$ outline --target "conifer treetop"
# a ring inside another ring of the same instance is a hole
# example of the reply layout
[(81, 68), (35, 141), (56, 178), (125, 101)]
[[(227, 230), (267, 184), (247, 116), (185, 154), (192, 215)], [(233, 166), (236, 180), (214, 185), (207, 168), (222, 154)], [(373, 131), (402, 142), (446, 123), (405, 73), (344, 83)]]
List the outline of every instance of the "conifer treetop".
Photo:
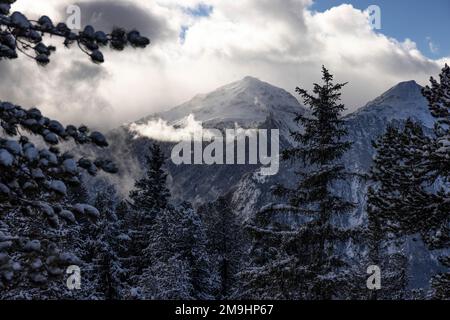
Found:
[(434, 169), (448, 178), (450, 174), (449, 156), (450, 152), (450, 67), (446, 64), (439, 75), (440, 81), (438, 81), (432, 77), (430, 79), (431, 86), (426, 86), (422, 91), (423, 95), (427, 99), (430, 111), (433, 117), (436, 118), (435, 129), (435, 133), (437, 137), (435, 149), (430, 158), (434, 165)]
[(332, 74), (323, 66), (322, 69), (322, 76), (323, 84), (314, 83), (313, 94), (309, 93), (307, 90), (297, 87), (296, 92), (304, 99), (304, 104), (310, 108), (312, 117), (305, 115), (298, 115), (295, 120), (304, 127), (304, 131), (291, 132), (292, 137), (299, 145), (299, 147), (283, 152), (283, 159), (294, 161), (298, 159), (310, 164), (327, 165), (342, 157), (343, 154), (350, 149), (351, 143), (340, 140), (347, 135), (347, 131), (341, 118), (342, 113), (345, 109), (345, 105), (340, 102), (342, 93), (341, 90), (348, 83), (334, 83)]
[(435, 78), (431, 77), (430, 80), (431, 86), (427, 85), (422, 91), (423, 94), (428, 101), (430, 110), (432, 115), (436, 118), (439, 126), (445, 126), (448, 132), (450, 129), (450, 68), (446, 63), (439, 76), (439, 83)]
[(168, 205), (168, 200), (170, 196), (170, 193), (166, 185), (167, 175), (163, 168), (165, 160), (164, 155), (158, 143), (156, 143), (149, 147), (149, 154), (146, 158), (147, 162), (147, 168), (145, 177), (135, 182), (135, 188), (130, 193), (131, 204), (133, 208), (140, 210), (147, 211), (146, 214), (151, 213), (151, 211), (155, 209), (166, 208)]

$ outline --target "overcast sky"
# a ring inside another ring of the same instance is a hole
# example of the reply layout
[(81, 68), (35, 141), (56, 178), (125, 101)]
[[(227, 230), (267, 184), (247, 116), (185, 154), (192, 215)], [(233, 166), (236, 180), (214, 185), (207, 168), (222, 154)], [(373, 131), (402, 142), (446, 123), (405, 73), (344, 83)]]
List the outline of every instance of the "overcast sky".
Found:
[[(67, 50), (60, 46), (49, 66), (42, 68), (24, 57), (14, 62), (0, 61), (0, 100), (9, 100), (27, 107), (38, 106), (49, 115), (65, 122), (83, 123), (105, 129), (138, 119), (143, 116), (172, 107), (189, 99), (196, 94), (209, 92), (217, 87), (250, 75), (293, 92), (296, 86), (308, 88), (320, 78), (320, 65), (325, 64), (335, 75), (337, 80), (351, 82), (343, 93), (348, 109), (354, 110), (400, 81), (414, 79), (424, 85), (430, 75), (436, 75), (445, 62), (450, 60), (447, 52), (431, 54), (417, 44), (417, 26), (413, 27), (409, 36), (402, 36), (391, 28), (387, 30), (372, 30), (363, 9), (338, 1), (326, 4), (321, 0), (314, 4), (312, 0), (206, 0), (202, 1), (192, 0), (100, 0), (84, 1), (48, 0), (44, 1), (18, 0), (14, 8), (24, 10), (31, 19), (44, 13), (61, 20), (68, 19), (65, 10), (67, 5), (77, 3), (81, 8), (83, 24), (90, 23), (96, 27), (110, 29), (114, 25), (138, 29), (153, 40), (151, 46), (144, 50), (129, 49), (121, 53), (104, 51), (106, 62), (100, 66), (89, 63), (89, 59), (75, 49)], [(405, 24), (419, 23), (410, 21), (399, 12), (398, 18)], [(439, 39), (443, 30), (436, 30), (435, 34), (429, 36), (430, 40)], [(416, 10), (413, 6), (404, 10)], [(436, 0), (435, 5), (443, 2)]]

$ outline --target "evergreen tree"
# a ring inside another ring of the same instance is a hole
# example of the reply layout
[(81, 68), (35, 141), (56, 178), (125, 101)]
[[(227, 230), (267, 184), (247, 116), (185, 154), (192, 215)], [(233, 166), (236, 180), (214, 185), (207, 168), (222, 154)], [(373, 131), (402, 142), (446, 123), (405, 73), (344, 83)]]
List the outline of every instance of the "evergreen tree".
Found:
[[(255, 291), (258, 298), (263, 291), (266, 298), (268, 293), (276, 298), (299, 299), (331, 299), (339, 296), (340, 288), (349, 280), (343, 280), (339, 273), (345, 265), (335, 252), (337, 244), (348, 240), (349, 232), (335, 227), (333, 223), (334, 218), (353, 209), (353, 204), (337, 196), (332, 187), (337, 181), (346, 179), (344, 168), (339, 162), (344, 153), (350, 149), (352, 143), (344, 141), (347, 131), (341, 118), (342, 113), (346, 108), (340, 103), (341, 91), (345, 84), (334, 84), (332, 76), (324, 66), (322, 72), (323, 85), (314, 84), (313, 95), (300, 88), (296, 89), (311, 110), (311, 117), (298, 115), (296, 120), (303, 129), (292, 133), (292, 137), (298, 145), (283, 152), (283, 160), (299, 161), (306, 167), (298, 173), (300, 179), (294, 189), (282, 186), (275, 187), (275, 194), (289, 198), (289, 205), (269, 206), (263, 209), (252, 224), (248, 227), (255, 241), (252, 251), (254, 258), (254, 264), (248, 271), (243, 273), (251, 297)], [(294, 227), (274, 221), (274, 216), (280, 212), (306, 216), (300, 227)]]
[(446, 64), (440, 75), (440, 81), (438, 81), (432, 77), (430, 78), (431, 86), (426, 86), (423, 90), (423, 94), (428, 102), (430, 111), (432, 115), (436, 120), (435, 127), (435, 133), (436, 137), (435, 142), (435, 148), (430, 156), (433, 170), (437, 171), (439, 175), (449, 178), (450, 174), (450, 165), (448, 160), (448, 156), (450, 152), (450, 67)]
[(121, 281), (124, 275), (121, 266), (121, 262), (117, 253), (119, 221), (115, 212), (118, 199), (114, 186), (106, 186), (105, 190), (100, 190), (97, 194), (93, 205), (98, 208), (101, 214), (99, 219), (93, 223), (83, 225), (82, 233), (83, 245), (78, 250), (82, 253), (80, 255), (87, 265), (83, 270), (83, 276), (84, 282), (89, 285), (84, 285), (80, 294), (83, 299), (119, 299), (122, 289)]
[(201, 217), (205, 225), (206, 233), (208, 241), (208, 252), (212, 261), (216, 264), (215, 269), (219, 272), (220, 280), (220, 286), (218, 294), (218, 298), (223, 299), (229, 298), (233, 296), (240, 290), (238, 273), (241, 268), (242, 258), (245, 254), (245, 249), (246, 244), (241, 224), (229, 204), (230, 199), (228, 197), (219, 197), (216, 201), (201, 206), (198, 210)]
[[(236, 292), (236, 297), (245, 299), (278, 300), (293, 300), (308, 299), (308, 289), (305, 284), (307, 280), (307, 270), (300, 265), (299, 260), (285, 245), (287, 241), (290, 241), (298, 235), (298, 231), (285, 224), (279, 224), (274, 217), (274, 209), (282, 209), (284, 213), (288, 208), (281, 207), (271, 208), (263, 208), (245, 227), (252, 241), (249, 255), (251, 260), (244, 264), (242, 271), (239, 274), (239, 281), (242, 285), (240, 292)], [(311, 274), (308, 274), (308, 280), (311, 280)]]
[(115, 266), (111, 267), (113, 274), (111, 280), (117, 293), (117, 297), (120, 299), (126, 299), (131, 298), (132, 283), (137, 281), (133, 277), (133, 272), (135, 271), (136, 259), (136, 251), (133, 247), (133, 243), (132, 239), (134, 227), (130, 225), (131, 210), (129, 204), (125, 199), (117, 203), (113, 217), (118, 220), (110, 224), (107, 236), (108, 241), (112, 249), (113, 255), (112, 260)]
[(165, 160), (163, 153), (159, 145), (155, 143), (150, 147), (149, 154), (146, 158), (147, 164), (146, 176), (136, 182), (135, 187), (130, 193), (130, 203), (133, 209), (149, 213), (156, 209), (162, 209), (167, 207), (170, 193), (166, 185), (167, 175), (163, 168)]
[(147, 158), (148, 168), (144, 177), (136, 182), (134, 190), (130, 192), (130, 201), (117, 210), (124, 212), (125, 223), (121, 238), (127, 237), (130, 242), (121, 260), (128, 276), (128, 284), (129, 292), (125, 294), (125, 298), (134, 299), (212, 299), (217, 291), (217, 274), (214, 270), (207, 251), (207, 241), (204, 227), (200, 217), (190, 204), (185, 203), (175, 207), (169, 203), (170, 194), (166, 184), (167, 175), (163, 168), (165, 160), (159, 145), (155, 144), (150, 148), (151, 156)]
[[(433, 78), (430, 79), (431, 86), (426, 86), (423, 90), (423, 94), (428, 101), (430, 112), (436, 118), (435, 133), (435, 138), (428, 158), (429, 162), (428, 169), (428, 173), (434, 183), (438, 185), (437, 197), (434, 208), (435, 214), (435, 219), (428, 229), (425, 237), (432, 249), (439, 249), (448, 251), (450, 244), (450, 135), (450, 67), (446, 64), (441, 73), (439, 82)], [(433, 291), (431, 297), (439, 299), (449, 299), (450, 295), (450, 271), (436, 275), (431, 282)], [(440, 261), (444, 268), (450, 268), (450, 259), (448, 254), (440, 257)]]
[(424, 216), (423, 211), (428, 202), (434, 200), (426, 189), (428, 179), (425, 170), (421, 169), (423, 167), (424, 155), (431, 141), (424, 133), (421, 125), (408, 119), (401, 130), (393, 125), (389, 125), (386, 132), (378, 141), (374, 142), (374, 146), (377, 153), (371, 171), (371, 178), (376, 184), (369, 189), (367, 209), (369, 222), (368, 229), (370, 263), (379, 266), (383, 271), (383, 288), (381, 292), (373, 297), (390, 299), (407, 297), (408, 280), (406, 276), (407, 270), (406, 258), (401, 252), (401, 245), (397, 254), (389, 256), (387, 249), (396, 241), (404, 242), (407, 235), (419, 233), (429, 225), (431, 216)]
[[(407, 121), (404, 130), (400, 131), (394, 128), (389, 128), (386, 134), (375, 146), (378, 152), (372, 172), (373, 177), (377, 185), (369, 192), (369, 220), (372, 226), (379, 226), (373, 230), (378, 230), (378, 236), (373, 236), (372, 240), (379, 239), (371, 243), (372, 259), (380, 259), (380, 247), (383, 243), (383, 236), (379, 234), (381, 229), (386, 234), (390, 233), (399, 238), (419, 234), (430, 250), (448, 250), (450, 243), (450, 235), (449, 224), (450, 220), (449, 171), (448, 159), (449, 155), (450, 119), (450, 68), (446, 65), (442, 71), (439, 82), (431, 77), (431, 87), (427, 86), (423, 90), (423, 94), (428, 101), (431, 114), (436, 118), (434, 137), (425, 137), (420, 125)], [(431, 281), (432, 290), (431, 297), (441, 299), (448, 298), (450, 294), (450, 278), (449, 273), (442, 273), (433, 277)], [(444, 267), (449, 267), (448, 256), (443, 256), (439, 259)]]
[(91, 199), (90, 198), (89, 192), (86, 185), (87, 184), (83, 176), (82, 178), (81, 176), (80, 183), (79, 183), (69, 186), (67, 195), (67, 199), (68, 203), (70, 203), (74, 205), (78, 203), (89, 203)]
[(160, 211), (166, 210), (169, 206), (168, 202), (170, 194), (166, 184), (167, 173), (164, 171), (163, 166), (165, 161), (164, 156), (158, 144), (155, 144), (149, 148), (150, 153), (147, 157), (147, 169), (144, 177), (135, 182), (135, 187), (130, 193), (130, 200), (121, 206), (124, 211), (126, 223), (123, 225), (126, 229), (122, 233), (130, 239), (126, 254), (126, 261), (125, 266), (127, 270), (130, 288), (134, 288), (138, 286), (139, 279), (144, 271), (152, 262), (150, 256), (144, 252), (151, 243), (152, 228), (156, 217)]
[(207, 241), (204, 226), (197, 212), (186, 202), (175, 208), (169, 208), (159, 211), (156, 217), (152, 229), (150, 246), (143, 252), (151, 257), (152, 264), (144, 271), (140, 287), (144, 298), (163, 299), (213, 299), (218, 287), (218, 278), (207, 252)]

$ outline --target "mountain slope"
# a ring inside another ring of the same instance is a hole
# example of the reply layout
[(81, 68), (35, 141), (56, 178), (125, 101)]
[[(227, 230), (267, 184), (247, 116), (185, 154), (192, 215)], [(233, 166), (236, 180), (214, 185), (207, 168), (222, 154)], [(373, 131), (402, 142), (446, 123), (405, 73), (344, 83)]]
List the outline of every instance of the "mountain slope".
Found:
[[(289, 142), (289, 131), (295, 127), (294, 119), (297, 113), (303, 114), (307, 111), (301, 106), (297, 99), (286, 91), (252, 77), (247, 77), (241, 80), (219, 88), (211, 93), (197, 96), (185, 103), (166, 112), (151, 115), (139, 120), (133, 124), (116, 129), (110, 133), (109, 139), (115, 142), (113, 152), (117, 161), (121, 166), (121, 171), (126, 185), (130, 187), (131, 178), (139, 175), (135, 168), (143, 165), (148, 146), (155, 137), (149, 136), (134, 139), (135, 133), (131, 130), (136, 124), (145, 126), (154, 124), (153, 120), (162, 119), (170, 126), (176, 128), (183, 127), (188, 119), (193, 116), (195, 120), (202, 122), (203, 128), (232, 129), (236, 127), (256, 129), (280, 129), (280, 146), (286, 146)], [(197, 204), (215, 200), (219, 196), (227, 193), (237, 185), (242, 177), (258, 169), (259, 165), (220, 165), (202, 166), (184, 165), (176, 166), (169, 160), (167, 164), (169, 168), (172, 192), (178, 200), (187, 200)], [(168, 156), (174, 144), (166, 141), (160, 141)], [(137, 163), (132, 159), (138, 159)]]
[(384, 133), (386, 126), (392, 122), (399, 122), (404, 121), (409, 118), (422, 123), (426, 128), (431, 129), (434, 125), (434, 120), (429, 111), (426, 99), (422, 96), (421, 91), (422, 87), (414, 81), (401, 82), (355, 112), (349, 115), (345, 118), (349, 132), (348, 139), (353, 142), (353, 149), (344, 157), (349, 168), (360, 171), (367, 171), (371, 164), (374, 151), (371, 142)]
[[(293, 120), (296, 113), (307, 113), (294, 96), (284, 90), (250, 77), (246, 77), (242, 80), (222, 87), (209, 94), (199, 95), (187, 102), (166, 112), (151, 115), (136, 122), (144, 125), (152, 120), (161, 118), (174, 127), (182, 126), (188, 116), (193, 116), (207, 128), (232, 129), (236, 126), (247, 128), (280, 128), (280, 148), (286, 148), (292, 143), (288, 131), (296, 126)], [(433, 119), (428, 110), (427, 103), (421, 93), (421, 87), (412, 80), (398, 84), (357, 111), (345, 117), (349, 133), (347, 139), (353, 143), (352, 149), (345, 155), (343, 160), (348, 170), (360, 174), (336, 187), (336, 192), (358, 205), (352, 214), (335, 222), (345, 227), (353, 227), (365, 225), (366, 221), (365, 207), (366, 203), (366, 191), (370, 182), (360, 177), (369, 171), (374, 153), (372, 141), (382, 135), (390, 122), (400, 123), (409, 118), (421, 121), (429, 132), (433, 126)], [(176, 166), (168, 159), (167, 164), (169, 172), (171, 190), (176, 200), (187, 200), (199, 206), (206, 202), (213, 202), (220, 196), (228, 195), (229, 206), (243, 222), (263, 206), (269, 203), (283, 201), (272, 196), (270, 187), (277, 183), (281, 183), (285, 185), (294, 184), (297, 179), (295, 173), (296, 167), (282, 161), (279, 174), (272, 176), (260, 176), (258, 165), (184, 165)], [(115, 156), (121, 165), (122, 177), (116, 184), (131, 187), (131, 181), (140, 175), (139, 168), (143, 167), (145, 156), (148, 151), (147, 147), (152, 141), (151, 137), (141, 137), (136, 139), (128, 126), (114, 131), (110, 138), (116, 145)], [(412, 286), (426, 286), (430, 275), (437, 269), (435, 256), (415, 243), (409, 243), (406, 249), (409, 253), (411, 273), (413, 279)], [(160, 141), (168, 156), (174, 143)], [(357, 257), (358, 248), (348, 247), (348, 255)], [(291, 216), (286, 223), (299, 223)]]
[[(138, 124), (145, 124), (154, 119), (162, 119), (175, 128), (182, 126), (189, 116), (194, 116), (195, 120), (202, 122), (204, 128), (232, 129), (236, 126), (247, 128), (280, 128), (280, 144), (282, 149), (292, 144), (289, 131), (297, 127), (293, 120), (296, 113), (308, 113), (295, 97), (286, 91), (252, 77), (247, 77), (239, 81), (226, 85), (208, 94), (198, 95), (191, 100), (166, 112), (151, 115), (136, 122)], [(344, 117), (349, 131), (348, 140), (353, 142), (352, 150), (345, 155), (344, 160), (349, 170), (361, 173), (367, 172), (370, 167), (373, 155), (372, 141), (382, 134), (389, 122), (403, 121), (410, 117), (423, 123), (428, 128), (433, 127), (433, 119), (429, 113), (426, 101), (421, 93), (421, 88), (415, 81), (401, 82), (357, 111)], [(241, 181), (252, 180), (260, 166), (240, 165), (225, 165), (199, 166), (187, 165), (175, 166), (168, 160), (173, 190), (177, 198), (194, 202), (198, 204), (214, 200), (220, 195), (242, 189)], [(119, 147), (116, 151), (121, 162), (126, 162), (125, 158), (137, 158), (141, 164), (147, 151), (146, 144), (150, 143), (153, 137), (142, 137), (135, 140), (129, 126), (114, 131), (111, 138)], [(294, 168), (289, 164), (282, 163), (279, 175), (272, 177), (256, 178), (262, 188), (275, 182), (289, 183), (295, 181)], [(271, 198), (270, 193), (257, 190), (261, 197), (250, 196), (255, 201), (245, 201), (245, 206), (235, 205), (246, 209), (242, 214), (246, 216), (259, 205), (267, 203)], [(350, 197), (362, 204), (363, 193), (359, 191), (362, 187), (358, 181), (355, 185), (343, 186)], [(126, 164), (123, 169), (126, 175), (135, 174), (135, 165)], [(168, 154), (174, 144), (161, 141)], [(238, 198), (242, 198), (242, 191)], [(361, 217), (355, 220), (361, 221)]]
[(256, 128), (270, 116), (285, 123), (291, 123), (295, 113), (303, 113), (305, 110), (299, 103), (296, 98), (286, 91), (252, 77), (245, 77), (244, 79), (224, 86), (208, 94), (198, 95), (191, 100), (166, 112), (155, 114), (138, 121), (138, 123), (144, 123), (151, 119), (160, 118), (166, 121), (170, 124), (176, 124), (190, 115), (194, 116), (195, 120), (202, 122), (205, 127), (218, 127), (236, 123), (240, 126), (246, 128)]
[(355, 118), (359, 118), (367, 116), (375, 116), (382, 119), (386, 122), (402, 119), (403, 120), (409, 117), (421, 122), (428, 127), (433, 127), (434, 123), (434, 120), (428, 109), (426, 100), (421, 93), (422, 87), (414, 81), (409, 81), (405, 82), (401, 82), (387, 91), (377, 98), (370, 102), (368, 104), (347, 117), (350, 119)]

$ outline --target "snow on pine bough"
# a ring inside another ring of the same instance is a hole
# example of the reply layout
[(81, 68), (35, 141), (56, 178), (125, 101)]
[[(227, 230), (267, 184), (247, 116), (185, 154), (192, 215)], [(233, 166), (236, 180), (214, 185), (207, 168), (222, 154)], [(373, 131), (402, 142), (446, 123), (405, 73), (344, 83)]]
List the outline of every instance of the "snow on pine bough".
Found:
[[(0, 210), (2, 217), (0, 221), (0, 288), (17, 285), (18, 281), (27, 281), (36, 286), (46, 285), (50, 279), (62, 275), (66, 265), (80, 260), (74, 255), (58, 248), (62, 238), (69, 226), (76, 226), (79, 221), (89, 221), (93, 223), (100, 218), (100, 212), (92, 206), (82, 203), (72, 204), (66, 200), (69, 189), (82, 185), (81, 177), (84, 171), (93, 176), (100, 171), (113, 174), (118, 172), (117, 167), (108, 159), (91, 160), (86, 158), (77, 158), (71, 153), (59, 151), (58, 144), (73, 140), (77, 145), (91, 145), (101, 148), (109, 146), (106, 138), (99, 132), (90, 132), (86, 126), (77, 127), (70, 125), (65, 127), (57, 121), (43, 116), (39, 110), (35, 108), (28, 110), (8, 102), (0, 102), (0, 123), (3, 133), (0, 139)], [(38, 224), (49, 237), (44, 241), (39, 237), (33, 238), (34, 230)], [(38, 146), (32, 142), (29, 136), (41, 139), (43, 143)]]
[(88, 25), (81, 31), (77, 32), (69, 28), (65, 22), (55, 23), (46, 15), (41, 16), (37, 21), (30, 20), (20, 11), (11, 12), (11, 6), (16, 0), (0, 0), (0, 59), (17, 59), (19, 52), (28, 57), (35, 60), (39, 65), (47, 65), (50, 61), (51, 54), (56, 51), (56, 47), (44, 44), (44, 38), (46, 35), (54, 37), (59, 37), (64, 39), (63, 44), (67, 47), (76, 44), (81, 51), (90, 57), (94, 63), (104, 63), (104, 56), (101, 49), (109, 46), (111, 49), (120, 51), (129, 46), (136, 48), (144, 48), (150, 44), (150, 40), (142, 35), (136, 30), (126, 31), (120, 28), (115, 28), (109, 33), (99, 30), (95, 30), (93, 26)]

